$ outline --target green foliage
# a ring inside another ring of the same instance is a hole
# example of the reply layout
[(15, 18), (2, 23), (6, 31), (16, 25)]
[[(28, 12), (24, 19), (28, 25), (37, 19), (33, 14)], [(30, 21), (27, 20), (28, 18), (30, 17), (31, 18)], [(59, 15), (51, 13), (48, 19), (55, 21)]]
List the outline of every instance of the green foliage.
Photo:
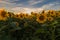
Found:
[[(33, 18), (33, 20), (32, 19), (30, 20), (30, 19), (24, 18), (24, 19), (18, 19), (18, 18), (11, 17), (12, 16), (8, 17), (8, 19), (6, 21), (2, 21), (0, 20), (0, 40), (60, 40), (60, 18), (58, 18), (57, 19), (51, 22), (47, 22), (42, 24), (36, 21), (36, 18)], [(9, 12), (10, 15), (10, 12)], [(31, 21), (32, 20), (32, 21)]]

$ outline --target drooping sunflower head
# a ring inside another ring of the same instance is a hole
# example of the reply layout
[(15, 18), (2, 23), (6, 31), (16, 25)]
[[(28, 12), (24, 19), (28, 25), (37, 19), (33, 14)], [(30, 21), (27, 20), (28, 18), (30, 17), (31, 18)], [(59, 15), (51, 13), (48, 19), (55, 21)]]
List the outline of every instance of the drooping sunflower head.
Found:
[(14, 17), (16, 15), (14, 13), (10, 12), (8, 12), (9, 17)]
[(31, 15), (34, 15), (34, 12), (31, 12)]
[(45, 15), (41, 15), (37, 17), (36, 21), (40, 22), (38, 23), (42, 23), (46, 22), (47, 18), (47, 16)]
[(45, 10), (43, 10), (42, 13), (45, 13)]
[(38, 13), (32, 12), (31, 11), (31, 15), (36, 16), (38, 16)]

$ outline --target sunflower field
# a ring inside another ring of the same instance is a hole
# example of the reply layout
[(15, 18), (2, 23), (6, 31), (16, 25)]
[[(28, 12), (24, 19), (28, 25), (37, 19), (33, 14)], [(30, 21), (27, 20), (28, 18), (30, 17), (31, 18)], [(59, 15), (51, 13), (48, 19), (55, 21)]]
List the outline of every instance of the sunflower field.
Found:
[(25, 13), (15, 14), (11, 12), (9, 12), (3, 9), (1, 9), (0, 12), (0, 40), (60, 40), (60, 11), (48, 10), (48, 12), (42, 11), (41, 13), (37, 13), (31, 12), (31, 14), (30, 14)]

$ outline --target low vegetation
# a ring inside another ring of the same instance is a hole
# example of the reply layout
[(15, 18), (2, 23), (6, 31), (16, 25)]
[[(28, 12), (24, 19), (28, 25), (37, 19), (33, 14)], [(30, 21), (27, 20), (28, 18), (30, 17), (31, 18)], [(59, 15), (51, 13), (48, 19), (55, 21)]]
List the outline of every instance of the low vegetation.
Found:
[(31, 15), (30, 15), (26, 13), (15, 14), (11, 12), (5, 11), (7, 10), (2, 9), (1, 11), (0, 9), (0, 40), (60, 40), (60, 11), (50, 10), (46, 11), (48, 12), (42, 11), (41, 13), (37, 13), (31, 12)]

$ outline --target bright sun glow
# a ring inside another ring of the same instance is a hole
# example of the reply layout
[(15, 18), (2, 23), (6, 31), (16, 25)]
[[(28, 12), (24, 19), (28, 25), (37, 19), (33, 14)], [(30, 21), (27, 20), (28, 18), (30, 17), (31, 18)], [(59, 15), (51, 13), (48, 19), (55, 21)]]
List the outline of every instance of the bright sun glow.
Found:
[(25, 12), (30, 14), (31, 12), (32, 11), (28, 10)]

